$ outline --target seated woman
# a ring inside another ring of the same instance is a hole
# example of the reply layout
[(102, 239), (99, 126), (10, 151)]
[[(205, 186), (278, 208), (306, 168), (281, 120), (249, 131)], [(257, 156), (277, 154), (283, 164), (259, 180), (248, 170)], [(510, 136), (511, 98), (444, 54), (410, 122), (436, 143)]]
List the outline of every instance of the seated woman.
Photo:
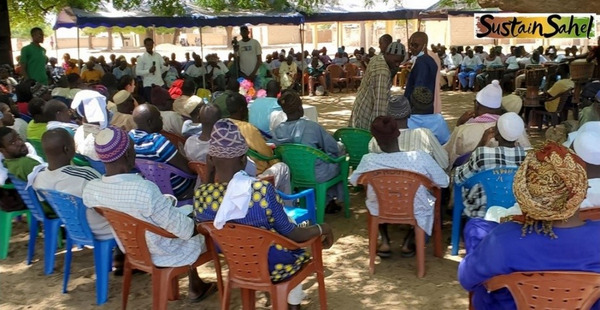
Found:
[[(304, 112), (301, 99), (296, 91), (290, 90), (285, 90), (277, 101), (287, 116), (287, 120), (276, 127), (273, 131), (273, 141), (276, 145), (289, 144), (287, 143), (303, 144), (318, 149), (330, 156), (337, 157), (341, 155), (340, 150), (336, 141), (322, 126), (315, 122), (303, 118)], [(340, 172), (340, 168), (338, 164), (319, 161), (315, 162), (315, 174), (317, 182), (325, 182), (337, 176)], [(332, 213), (336, 212), (342, 209), (335, 202), (334, 197), (337, 197), (337, 203), (343, 202), (343, 185), (341, 181), (336, 187), (330, 187), (327, 193), (329, 203), (325, 212)]]
[(510, 218), (519, 222), (505, 222), (492, 229), (479, 244), (470, 244), (473, 224), (481, 220), (470, 220), (465, 229), (465, 245), (469, 249), (466, 256), (459, 265), (458, 274), (459, 281), (464, 288), (473, 293), (472, 303), (476, 309), (516, 309), (515, 303), (508, 290), (504, 289), (488, 293), (483, 283), (495, 276), (521, 271), (571, 271), (600, 272), (600, 242), (590, 242), (589, 236), (600, 236), (600, 222), (580, 221), (578, 210), (586, 195), (588, 184), (584, 162), (572, 151), (552, 141), (537, 150), (529, 153), (515, 175), (513, 188), (516, 199), (524, 215)]
[[(220, 229), (229, 220), (238, 223), (270, 230), (278, 233), (296, 242), (303, 242), (317, 236), (324, 236), (324, 247), (329, 248), (333, 241), (333, 234), (329, 225), (325, 224), (315, 225), (308, 227), (299, 227), (290, 221), (284, 210), (281, 199), (272, 185), (265, 181), (260, 181), (247, 175), (243, 170), (246, 165), (248, 146), (238, 127), (228, 119), (222, 119), (215, 123), (210, 139), (207, 160), (207, 164), (214, 167), (214, 174), (210, 175), (207, 184), (202, 185), (194, 191), (194, 218), (198, 221), (214, 221), (215, 227)], [(269, 271), (273, 282), (284, 281), (296, 273), (310, 258), (310, 254), (301, 249), (291, 251), (276, 244), (269, 249), (268, 257)], [(289, 309), (298, 309), (304, 296), (301, 283), (289, 292), (288, 299)]]

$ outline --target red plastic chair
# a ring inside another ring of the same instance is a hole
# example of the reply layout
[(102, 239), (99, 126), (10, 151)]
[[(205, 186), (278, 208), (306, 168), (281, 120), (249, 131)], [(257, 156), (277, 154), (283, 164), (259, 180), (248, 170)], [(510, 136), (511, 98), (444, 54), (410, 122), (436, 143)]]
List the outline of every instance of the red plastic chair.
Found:
[(189, 162), (188, 163), (188, 167), (198, 175), (203, 183), (206, 183), (208, 179), (206, 163), (197, 161), (191, 161)]
[[(229, 275), (225, 287), (221, 306), (221, 310), (228, 310), (230, 306), (230, 297), (232, 289), (241, 287), (243, 309), (255, 309), (255, 291), (265, 291), (270, 292), (273, 309), (280, 310), (288, 309), (287, 296), (291, 289), (297, 286), (309, 275), (316, 273), (319, 286), (320, 309), (327, 310), (326, 294), (322, 258), (322, 247), (320, 237), (313, 238), (303, 243), (296, 243), (279, 234), (267, 230), (240, 224), (228, 223), (221, 230), (217, 230), (210, 221), (198, 224), (199, 231), (206, 231), (221, 249), (229, 268)], [(307, 263), (295, 274), (286, 281), (275, 283), (271, 281), (268, 265), (268, 250), (275, 243), (291, 250), (302, 248), (310, 248), (312, 259)], [(213, 251), (213, 257), (216, 266), (220, 266), (219, 259), (217, 252)]]
[[(94, 209), (104, 216), (108, 221), (112, 227), (118, 239), (125, 249), (125, 257), (123, 277), (122, 309), (126, 309), (131, 282), (132, 270), (137, 269), (152, 274), (152, 288), (153, 304), (152, 309), (167, 309), (167, 300), (177, 300), (179, 296), (178, 276), (189, 272), (189, 266), (173, 267), (157, 267), (152, 262), (151, 256), (146, 241), (146, 232), (150, 232), (166, 238), (177, 238), (176, 236), (161, 228), (118, 211), (105, 207), (95, 207)], [(206, 242), (207, 252), (200, 255), (195, 263), (190, 266), (196, 267), (211, 261), (212, 257), (210, 253), (214, 252), (212, 242)], [(221, 268), (216, 268), (218, 286), (220, 293), (222, 286)]]
[(596, 206), (594, 207), (580, 209), (579, 214), (580, 219), (585, 220), (589, 220), (596, 221), (600, 220), (600, 206)]
[(357, 87), (361, 83), (363, 76), (358, 73), (360, 73), (359, 69), (356, 65), (351, 63), (348, 63), (343, 66), (343, 70), (346, 72), (346, 76), (348, 79), (350, 84), (355, 91)]
[(442, 233), (440, 208), (441, 202), (441, 189), (425, 176), (411, 171), (387, 169), (382, 169), (369, 172), (360, 176), (358, 183), (364, 186), (371, 185), (376, 194), (379, 206), (379, 216), (368, 215), (369, 253), (370, 258), (369, 265), (370, 274), (374, 274), (375, 268), (374, 264), (376, 254), (378, 231), (378, 225), (386, 223), (393, 224), (408, 224), (414, 226), (416, 243), (417, 276), (420, 278), (425, 276), (425, 232), (417, 224), (414, 214), (414, 196), (421, 185), (426, 187), (436, 198), (434, 213), (433, 235), (434, 243), (434, 256), (442, 258)]
[[(188, 174), (166, 163), (159, 163), (154, 161), (141, 159), (136, 159), (135, 164), (136, 168), (140, 171), (144, 178), (156, 184), (160, 189), (163, 194), (167, 194), (174, 195), (174, 193), (171, 182), (171, 176), (176, 175), (188, 179), (196, 180), (197, 176)], [(178, 201), (178, 206), (180, 206), (193, 203), (193, 199)]]
[(184, 152), (184, 148), (186, 140), (186, 138), (182, 136), (169, 132), (163, 130), (159, 133), (164, 136), (174, 145), (175, 145), (180, 152)]
[(535, 272), (517, 272), (505, 275), (496, 276), (484, 283), (488, 291), (495, 291), (506, 287), (511, 293), (515, 301), (518, 310), (533, 309), (590, 309), (596, 301), (600, 300), (600, 274), (588, 272), (558, 271), (539, 271)]

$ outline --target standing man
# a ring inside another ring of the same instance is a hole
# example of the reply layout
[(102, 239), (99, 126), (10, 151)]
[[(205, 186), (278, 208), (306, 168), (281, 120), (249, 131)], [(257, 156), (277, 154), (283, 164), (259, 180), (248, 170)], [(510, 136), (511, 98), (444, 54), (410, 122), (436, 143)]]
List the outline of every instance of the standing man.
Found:
[[(423, 32), (416, 32), (409, 38), (409, 47), (411, 54), (417, 57), (408, 78), (404, 95), (408, 99), (410, 100), (412, 94), (416, 87), (426, 87), (435, 97), (436, 91), (439, 91), (439, 72), (441, 69), (439, 65), (439, 57), (437, 63), (427, 50), (428, 36)], [(434, 100), (434, 113), (439, 113), (441, 110), (441, 101)]]
[(48, 61), (45, 48), (40, 45), (44, 40), (44, 34), (41, 28), (36, 27), (31, 29), (30, 33), (32, 38), (32, 42), (21, 49), (20, 62), (24, 79), (32, 79), (42, 84), (47, 85), (48, 83), (48, 77), (46, 73), (46, 65)]
[(392, 42), (387, 48), (385, 54), (380, 54), (371, 58), (356, 96), (350, 121), (349, 126), (369, 130), (373, 121), (377, 116), (386, 115), (391, 85), (391, 81), (390, 77), (392, 68), (398, 67), (405, 57), (405, 47), (399, 42)]
[(152, 85), (164, 86), (164, 82), (162, 77), (162, 73), (167, 71), (167, 68), (163, 65), (164, 61), (160, 54), (153, 51), (154, 46), (154, 42), (152, 38), (146, 38), (144, 41), (144, 45), (146, 49), (146, 52), (140, 56), (136, 66), (136, 74), (143, 78), (143, 94), (146, 101), (151, 102), (151, 93)]
[(249, 37), (249, 31), (247, 26), (240, 26), (240, 32), (242, 39), (238, 44), (239, 61), (240, 75), (245, 78), (254, 82), (258, 68), (261, 66), (262, 62), (261, 57), (262, 51), (260, 43), (256, 40)]

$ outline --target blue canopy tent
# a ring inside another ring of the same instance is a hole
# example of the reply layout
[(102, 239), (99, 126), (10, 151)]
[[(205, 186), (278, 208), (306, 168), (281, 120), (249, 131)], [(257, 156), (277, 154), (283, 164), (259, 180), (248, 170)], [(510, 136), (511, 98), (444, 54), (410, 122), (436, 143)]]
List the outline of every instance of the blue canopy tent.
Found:
[(430, 7), (439, 1), (435, 0), (419, 0), (421, 1), (412, 0), (402, 1), (401, 4), (396, 1), (391, 1), (375, 0), (372, 5), (365, 7), (364, 2), (360, 1), (347, 1), (332, 5), (324, 5), (319, 8), (317, 12), (312, 12), (308, 13), (304, 12), (306, 22), (342, 22), (355, 21), (378, 20), (397, 20), (418, 19), (420, 12)]

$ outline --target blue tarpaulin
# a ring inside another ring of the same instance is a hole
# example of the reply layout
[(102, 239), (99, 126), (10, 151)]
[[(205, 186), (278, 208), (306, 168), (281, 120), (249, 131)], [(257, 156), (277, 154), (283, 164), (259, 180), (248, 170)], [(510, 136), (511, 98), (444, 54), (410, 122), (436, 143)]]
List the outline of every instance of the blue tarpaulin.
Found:
[(342, 1), (338, 4), (332, 5), (322, 5), (312, 13), (304, 13), (306, 22), (344, 22), (355, 21), (378, 20), (391, 20), (414, 19), (419, 18), (420, 12), (430, 7), (439, 1), (435, 0), (407, 0), (400, 2), (391, 0), (387, 1), (379, 0), (375, 0), (372, 5), (365, 7), (364, 1)]

